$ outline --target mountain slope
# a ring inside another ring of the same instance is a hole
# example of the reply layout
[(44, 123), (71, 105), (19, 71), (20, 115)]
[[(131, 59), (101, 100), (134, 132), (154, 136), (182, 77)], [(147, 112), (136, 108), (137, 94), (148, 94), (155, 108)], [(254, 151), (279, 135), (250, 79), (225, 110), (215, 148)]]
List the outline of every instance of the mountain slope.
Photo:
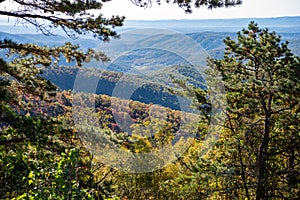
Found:
[[(190, 66), (176, 66), (152, 72), (146, 76), (142, 75), (126, 74), (107, 71), (91, 68), (85, 68), (61, 67), (51, 68), (43, 72), (43, 77), (50, 80), (63, 90), (72, 90), (74, 89), (79, 92), (89, 92), (99, 94), (104, 94), (124, 99), (129, 99), (149, 104), (149, 103), (156, 104), (177, 110), (181, 110), (179, 101), (177, 96), (169, 92), (172, 89), (180, 89), (172, 81), (170, 74), (176, 79), (185, 80), (190, 84), (194, 85), (194, 87), (198, 87), (205, 88), (205, 82), (200, 72), (196, 74), (194, 69)], [(81, 85), (76, 84), (76, 78), (80, 81)], [(95, 92), (90, 90), (95, 87)], [(96, 86), (92, 84), (96, 82)]]

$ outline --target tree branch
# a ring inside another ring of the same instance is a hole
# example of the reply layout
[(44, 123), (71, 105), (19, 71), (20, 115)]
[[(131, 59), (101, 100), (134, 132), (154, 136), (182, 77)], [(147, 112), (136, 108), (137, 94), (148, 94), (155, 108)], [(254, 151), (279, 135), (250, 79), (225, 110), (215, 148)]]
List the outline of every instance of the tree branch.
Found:
[(13, 145), (17, 143), (23, 142), (29, 139), (27, 137), (23, 137), (19, 138), (20, 137), (16, 138), (18, 137), (14, 138), (13, 138), (9, 140), (1, 141), (0, 142), (0, 146), (4, 146)]

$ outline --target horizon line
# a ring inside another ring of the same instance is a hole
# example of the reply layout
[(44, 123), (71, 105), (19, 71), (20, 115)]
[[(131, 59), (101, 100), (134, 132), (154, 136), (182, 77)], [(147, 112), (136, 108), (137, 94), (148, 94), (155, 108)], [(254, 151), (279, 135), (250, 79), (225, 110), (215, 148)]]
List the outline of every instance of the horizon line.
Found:
[(175, 19), (177, 18), (171, 19), (173, 18), (167, 19), (126, 19), (126, 17), (124, 22), (129, 21), (171, 21), (169, 20), (175, 21), (179, 21), (183, 20), (190, 21), (196, 21), (213, 20), (227, 20), (244, 19), (267, 19), (284, 18), (295, 18), (300, 17), (300, 15), (293, 15), (289, 16), (288, 15), (284, 16), (280, 16), (260, 17), (246, 17), (228, 18), (216, 18), (198, 19), (187, 19), (189, 18), (181, 19)]

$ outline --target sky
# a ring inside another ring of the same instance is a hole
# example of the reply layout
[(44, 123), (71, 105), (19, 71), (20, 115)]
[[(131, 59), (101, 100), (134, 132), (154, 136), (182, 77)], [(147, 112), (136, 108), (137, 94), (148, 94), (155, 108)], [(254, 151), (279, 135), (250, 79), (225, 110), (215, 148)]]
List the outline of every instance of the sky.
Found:
[(118, 15), (125, 16), (127, 20), (150, 20), (183, 19), (217, 19), (240, 18), (265, 18), (269, 17), (292, 16), (300, 16), (300, 0), (243, 0), (243, 4), (239, 6), (228, 8), (221, 8), (210, 10), (206, 8), (194, 9), (193, 14), (188, 14), (184, 13), (184, 10), (173, 4), (168, 4), (164, 2), (159, 6), (155, 3), (149, 8), (141, 8), (136, 6), (129, 0), (111, 0), (113, 1), (104, 3), (103, 8), (100, 12), (104, 14), (104, 16), (110, 17), (112, 15)]
[[(183, 9), (174, 4), (168, 4), (163, 0), (160, 6), (156, 4), (156, 0), (152, 0), (153, 2), (152, 7), (144, 8), (139, 7), (135, 5), (129, 0), (112, 0), (103, 4), (103, 9), (96, 11), (95, 10), (95, 14), (103, 14), (107, 17), (111, 17), (112, 15), (116, 15), (125, 16), (127, 20), (156, 20), (179, 19), (219, 19), (242, 18), (265, 18), (270, 17), (293, 16), (300, 16), (300, 0), (243, 0), (243, 4), (239, 6), (227, 8), (220, 8), (209, 10), (204, 7), (197, 9), (193, 9), (193, 14), (186, 14)], [(8, 0), (0, 5), (1, 10), (4, 6), (7, 10), (11, 9), (15, 9), (10, 0)]]

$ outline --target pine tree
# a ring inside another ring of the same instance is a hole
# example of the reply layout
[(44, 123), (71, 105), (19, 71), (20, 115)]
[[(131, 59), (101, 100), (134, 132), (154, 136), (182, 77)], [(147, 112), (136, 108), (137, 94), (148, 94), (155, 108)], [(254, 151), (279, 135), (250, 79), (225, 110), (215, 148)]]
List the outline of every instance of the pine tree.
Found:
[(226, 97), (228, 105), (226, 109), (226, 119), (223, 133), (227, 135), (227, 141), (222, 145), (229, 145), (226, 154), (231, 158), (231, 162), (226, 161), (228, 169), (233, 169), (234, 172), (232, 176), (236, 176), (239, 184), (231, 186), (233, 188), (241, 185), (246, 198), (265, 199), (283, 198), (298, 199), (300, 193), (299, 189), (300, 179), (298, 178), (300, 174), (299, 150), (300, 144), (299, 125), (300, 119), (299, 113), (300, 83), (299, 77), (300, 69), (300, 58), (294, 55), (288, 47), (288, 42), (282, 42), (281, 37), (274, 32), (271, 32), (267, 29), (260, 29), (256, 23), (252, 22), (248, 25), (248, 29), (238, 33), (237, 42), (228, 37), (224, 40), (226, 47), (223, 59), (219, 60), (209, 59), (209, 65), (214, 69), (218, 71), (226, 89)]
[[(41, 74), (45, 68), (56, 65), (63, 59), (79, 66), (92, 57), (103, 61), (107, 59), (103, 53), (98, 53), (90, 49), (85, 52), (81, 51), (79, 46), (68, 43), (58, 47), (40, 46), (36, 44), (20, 43), (13, 41), (8, 38), (0, 38), (0, 48), (9, 58), (0, 58), (0, 164), (0, 178), (1, 186), (0, 194), (1, 198), (34, 198), (43, 199), (47, 197), (55, 199), (76, 198), (99, 198), (106, 194), (106, 186), (98, 184), (92, 172), (92, 166), (90, 155), (78, 140), (76, 131), (70, 128), (55, 116), (45, 112), (39, 113), (34, 112), (34, 108), (44, 109), (53, 106), (52, 102), (57, 89), (52, 83), (42, 78)], [(94, 17), (89, 13), (88, 9), (101, 9), (102, 3), (94, 1), (59, 1), (29, 0), (17, 1), (0, 1), (0, 3), (14, 3), (16, 10), (0, 10), (0, 15), (12, 18), (17, 18), (18, 22), (24, 24), (30, 24), (46, 35), (53, 35), (55, 30), (61, 28), (68, 36), (75, 38), (83, 34), (90, 34), (99, 39), (105, 41), (112, 37), (117, 37), (117, 33), (112, 29), (116, 26), (121, 26), (124, 18), (118, 16), (107, 19), (101, 16)], [(60, 119), (65, 117), (60, 115)], [(101, 184), (106, 182), (101, 180)]]

